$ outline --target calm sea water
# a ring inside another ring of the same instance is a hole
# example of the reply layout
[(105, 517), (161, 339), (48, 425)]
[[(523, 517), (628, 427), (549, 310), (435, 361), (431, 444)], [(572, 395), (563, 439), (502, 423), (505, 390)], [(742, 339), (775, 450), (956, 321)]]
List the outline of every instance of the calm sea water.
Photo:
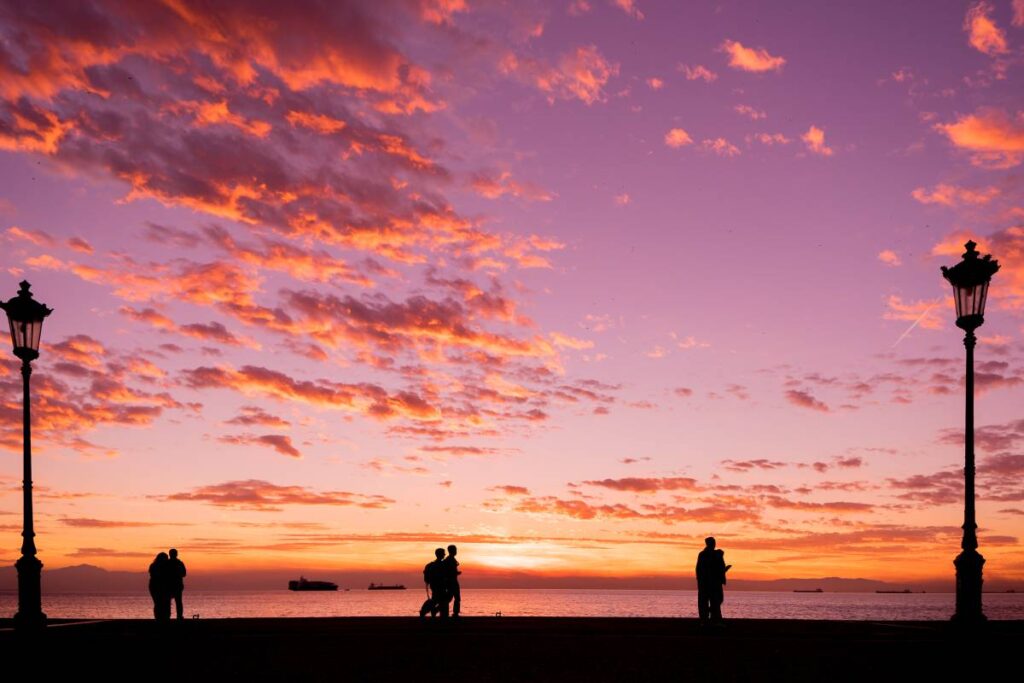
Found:
[[(696, 617), (696, 595), (695, 591), (637, 590), (473, 589), (463, 589), (463, 614), (467, 616), (492, 616), (499, 611), (504, 616)], [(726, 618), (863, 620), (947, 620), (954, 611), (954, 594), (799, 593), (737, 591), (727, 592), (723, 612)], [(425, 596), (422, 590), (401, 591), (290, 592), (286, 590), (242, 592), (186, 591), (185, 596), (186, 617), (198, 614), (205, 618), (270, 617), (414, 616)], [(46, 594), (43, 601), (44, 611), (53, 618), (151, 618), (152, 604), (147, 594)], [(985, 594), (985, 612), (990, 619), (1024, 619), (1024, 593), (1006, 594)], [(16, 593), (0, 593), (0, 615), (11, 616), (17, 609)]]

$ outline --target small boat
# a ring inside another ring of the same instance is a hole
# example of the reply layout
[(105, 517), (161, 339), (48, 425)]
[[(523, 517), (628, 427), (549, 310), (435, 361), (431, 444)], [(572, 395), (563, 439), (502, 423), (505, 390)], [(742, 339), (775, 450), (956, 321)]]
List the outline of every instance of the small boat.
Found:
[(288, 589), (292, 591), (338, 591), (338, 585), (332, 582), (326, 581), (311, 581), (304, 578), (306, 577), (300, 577), (300, 579), (289, 581), (288, 585)]
[(879, 594), (910, 594), (913, 592), (909, 589), (904, 589), (902, 590), (876, 590), (875, 592)]
[(378, 590), (406, 590), (405, 586), (401, 584), (388, 585), (371, 583), (367, 589), (373, 591)]
[(797, 593), (824, 593), (823, 589), (819, 588), (814, 589), (795, 589), (794, 592)]

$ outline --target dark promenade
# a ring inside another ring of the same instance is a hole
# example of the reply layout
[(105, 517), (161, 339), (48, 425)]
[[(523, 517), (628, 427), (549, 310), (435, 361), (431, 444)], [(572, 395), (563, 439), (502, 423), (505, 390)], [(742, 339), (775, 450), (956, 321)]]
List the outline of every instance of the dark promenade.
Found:
[(772, 681), (946, 681), (965, 676), (979, 680), (1002, 671), (1017, 671), (1024, 642), (1024, 621), (990, 622), (971, 635), (957, 631), (947, 622), (859, 622), (772, 620), (729, 620), (723, 630), (702, 634), (695, 619), (551, 618), (470, 617), (447, 622), (388, 617), (362, 618), (188, 620), (168, 623), (128, 620), (75, 623), (57, 621), (36, 638), (10, 631), (11, 620), (0, 620), (0, 639), (9, 674), (18, 661), (29, 663), (46, 680), (64, 680), (291, 681), (653, 681), (657, 680)]

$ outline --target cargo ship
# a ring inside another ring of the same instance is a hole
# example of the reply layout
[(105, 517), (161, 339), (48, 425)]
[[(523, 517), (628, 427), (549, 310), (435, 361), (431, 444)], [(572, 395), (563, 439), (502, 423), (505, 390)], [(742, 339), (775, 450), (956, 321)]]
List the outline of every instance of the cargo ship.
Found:
[(796, 589), (792, 592), (799, 593), (824, 593), (823, 589), (819, 588), (814, 589)]
[(406, 590), (405, 586), (400, 584), (388, 585), (371, 583), (367, 589), (372, 591), (376, 590)]
[(292, 591), (337, 591), (339, 587), (335, 583), (327, 581), (310, 581), (301, 576), (300, 579), (289, 581), (288, 585), (288, 589)]

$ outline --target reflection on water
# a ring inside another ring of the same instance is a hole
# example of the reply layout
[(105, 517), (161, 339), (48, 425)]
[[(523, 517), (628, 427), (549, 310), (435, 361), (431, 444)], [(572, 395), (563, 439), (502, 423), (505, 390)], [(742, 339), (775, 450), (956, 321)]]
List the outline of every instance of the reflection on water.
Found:
[[(463, 589), (463, 614), (467, 616), (488, 616), (500, 611), (505, 616), (696, 617), (696, 595), (694, 591), (509, 589)], [(727, 618), (828, 619), (839, 620), (948, 620), (954, 610), (954, 594), (799, 593), (735, 591), (727, 593), (723, 611)], [(185, 590), (185, 616), (197, 613), (204, 618), (261, 617), (416, 616), (424, 595), (422, 590), (375, 592), (363, 590), (306, 593), (285, 591), (212, 592)], [(46, 594), (43, 599), (44, 610), (51, 618), (152, 618), (152, 604), (147, 594)], [(994, 594), (985, 594), (985, 612), (990, 619), (1024, 619), (1024, 594)], [(18, 610), (16, 593), (4, 592), (0, 594), (0, 615), (9, 616)]]

